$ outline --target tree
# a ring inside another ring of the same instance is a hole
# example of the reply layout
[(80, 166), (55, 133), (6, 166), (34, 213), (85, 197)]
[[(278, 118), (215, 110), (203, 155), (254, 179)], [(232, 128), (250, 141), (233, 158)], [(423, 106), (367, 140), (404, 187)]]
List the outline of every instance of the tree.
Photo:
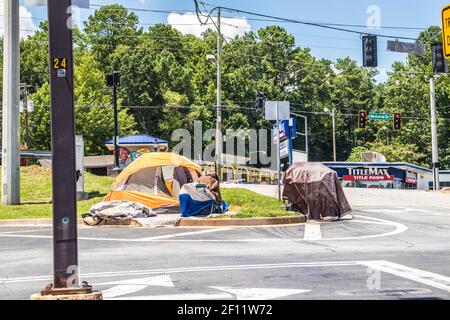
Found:
[(84, 24), (85, 26), (84, 30), (87, 40), (92, 47), (92, 52), (96, 60), (100, 65), (100, 70), (106, 73), (112, 72), (115, 68), (111, 55), (120, 44), (132, 48), (139, 42), (139, 37), (142, 32), (142, 28), (137, 27), (139, 22), (137, 14), (131, 13), (124, 7), (117, 4), (110, 5), (103, 6), (92, 15), (88, 19)]
[[(111, 106), (111, 98), (104, 83), (104, 75), (98, 68), (92, 55), (86, 52), (79, 60), (79, 64), (75, 66), (74, 78), (75, 88), (75, 101), (76, 107), (75, 111), (76, 133), (83, 136), (85, 141), (85, 151), (87, 155), (95, 155), (104, 154), (106, 150), (104, 142), (112, 138), (114, 134), (113, 109), (107, 106)], [(35, 149), (49, 150), (51, 145), (50, 128), (50, 88), (47, 81), (32, 97), (35, 103), (35, 111), (31, 115), (32, 127), (30, 135), (31, 146)], [(131, 134), (135, 134), (135, 122), (133, 116), (129, 115), (125, 109), (119, 110), (119, 126), (121, 135)]]
[(349, 157), (348, 161), (353, 162), (360, 162), (362, 153), (367, 152), (378, 152), (382, 154), (386, 157), (387, 162), (400, 162), (413, 163), (425, 166), (427, 165), (423, 162), (426, 156), (418, 151), (419, 148), (413, 144), (403, 144), (395, 143), (388, 146), (388, 145), (378, 142), (368, 143), (368, 144), (364, 146), (360, 146), (353, 149)]
[[(431, 45), (441, 40), (440, 39), (441, 31), (439, 27), (431, 27), (419, 35), (419, 42), (424, 43), (427, 49), (425, 55), (408, 55), (407, 63), (394, 63), (392, 71), (386, 84), (384, 91), (384, 106), (383, 111), (403, 114), (403, 126), (401, 131), (393, 135), (393, 142), (400, 144), (417, 146), (419, 153), (427, 155), (423, 162), (427, 164), (431, 163), (431, 135), (429, 81), (432, 75)], [(438, 109), (437, 115), (438, 123), (439, 156), (444, 168), (448, 168), (450, 164), (450, 141), (448, 138), (450, 134), (450, 127), (447, 120), (450, 116), (450, 109), (445, 107), (450, 105), (450, 78), (446, 75), (442, 75), (436, 82), (436, 102)]]
[[(399, 152), (402, 159), (415, 163), (425, 164), (431, 161), (429, 101), (429, 79), (432, 74), (430, 49), (432, 44), (440, 40), (440, 27), (432, 27), (422, 33), (418, 41), (427, 45), (427, 55), (408, 55), (407, 63), (394, 63), (386, 83), (380, 84), (375, 82), (376, 70), (359, 66), (357, 62), (347, 57), (332, 61), (315, 59), (309, 48), (296, 44), (294, 36), (279, 26), (268, 26), (231, 39), (224, 38), (222, 56), (223, 130), (271, 129), (271, 125), (255, 107), (255, 98), (258, 91), (266, 94), (270, 100), (290, 100), (292, 112), (308, 115), (309, 120), (310, 158), (313, 162), (332, 159), (332, 118), (323, 112), (325, 108), (336, 110), (338, 159), (353, 158), (363, 150), (373, 148), (387, 153), (390, 159), (397, 159), (394, 153)], [(148, 133), (169, 139), (175, 129), (184, 128), (193, 131), (194, 121), (202, 121), (204, 130), (215, 128), (216, 98), (216, 60), (207, 57), (216, 55), (217, 34), (212, 27), (199, 37), (182, 34), (171, 26), (158, 24), (145, 31), (140, 27), (137, 15), (116, 4), (101, 7), (88, 18), (82, 30), (74, 29), (75, 90), (77, 131), (85, 136), (88, 153), (99, 154), (105, 152), (103, 141), (112, 137), (112, 113), (110, 93), (104, 84), (104, 76), (114, 71), (120, 71), (122, 79), (119, 91), (121, 134), (135, 132)], [(21, 41), (21, 80), (33, 85), (36, 91), (31, 98), (35, 100), (36, 111), (32, 116), (32, 141), (37, 147), (50, 148), (47, 27), (44, 22), (37, 33)], [(450, 78), (444, 75), (436, 83), (438, 113), (440, 158), (444, 165), (450, 166), (450, 128), (448, 124), (450, 99)], [(389, 123), (368, 121), (366, 130), (357, 130), (357, 112), (363, 109), (370, 112), (403, 113), (403, 129), (399, 132), (393, 132)], [(304, 148), (305, 141), (300, 136), (293, 144), (298, 148)], [(384, 148), (387, 133), (392, 145)], [(415, 157), (406, 150), (414, 150)]]
[(21, 54), (20, 59), (20, 77), (22, 82), (32, 86), (31, 92), (35, 91), (48, 81), (49, 77), (48, 76), (48, 22), (44, 22), (40, 24), (39, 30), (32, 35), (20, 41), (20, 50)]
[[(131, 113), (135, 116), (140, 131), (167, 137), (172, 133), (160, 129), (168, 126), (159, 126), (158, 122), (163, 121), (165, 116), (170, 116), (161, 112), (161, 107), (167, 105), (166, 100), (174, 96), (166, 93), (177, 93), (183, 96), (183, 102), (189, 105), (192, 98), (191, 74), (192, 70), (191, 64), (187, 63), (189, 49), (184, 47), (181, 34), (170, 27), (164, 27), (157, 25), (141, 36), (141, 42), (132, 49), (119, 45), (113, 58), (118, 62), (119, 69), (122, 75), (122, 83), (120, 87), (120, 94), (123, 106), (142, 106), (150, 108), (133, 109)], [(173, 46), (164, 47), (163, 42), (175, 38)], [(155, 36), (154, 28), (164, 33), (159, 37)]]

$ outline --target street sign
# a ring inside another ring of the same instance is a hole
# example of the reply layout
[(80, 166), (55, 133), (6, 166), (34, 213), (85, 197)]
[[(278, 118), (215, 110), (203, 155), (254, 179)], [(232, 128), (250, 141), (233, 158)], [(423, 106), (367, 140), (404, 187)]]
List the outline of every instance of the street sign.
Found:
[(288, 121), (285, 122), (288, 122), (290, 133), (291, 138), (293, 139), (297, 138), (298, 133), (297, 130), (297, 120), (296, 118), (292, 118)]
[(391, 115), (389, 114), (382, 114), (376, 113), (372, 113), (368, 115), (369, 119), (369, 120), (376, 121), (390, 121), (391, 119)]
[(273, 142), (276, 144), (279, 139), (284, 140), (287, 136), (286, 137), (286, 133), (281, 127), (278, 131), (275, 125), (273, 132), (274, 133), (273, 138)]
[(278, 120), (282, 121), (283, 120), (289, 120), (290, 118), (290, 103), (287, 101), (266, 101), (265, 104), (265, 119), (269, 121), (276, 121), (277, 119), (277, 105), (278, 103), (279, 112), (279, 116)]
[(287, 157), (289, 157), (290, 150), (289, 145), (289, 140), (286, 140), (280, 143), (280, 155), (281, 159), (283, 159)]
[(416, 43), (404, 42), (388, 40), (387, 43), (387, 50), (393, 52), (406, 53), (419, 54), (417, 55), (425, 54), (425, 46), (424, 44)]
[(450, 5), (447, 6), (442, 9), (442, 27), (443, 33), (442, 31), (443, 39), (443, 47), (444, 55), (446, 58), (450, 58)]

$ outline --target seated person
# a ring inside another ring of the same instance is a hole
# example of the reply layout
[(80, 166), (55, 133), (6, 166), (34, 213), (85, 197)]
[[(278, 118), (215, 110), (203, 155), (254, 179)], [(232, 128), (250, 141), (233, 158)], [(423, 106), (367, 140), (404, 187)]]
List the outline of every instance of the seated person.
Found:
[(211, 172), (199, 178), (195, 179), (195, 182), (203, 184), (205, 184), (210, 191), (214, 194), (216, 201), (220, 204), (222, 203), (222, 199), (220, 189), (220, 183), (218, 175), (214, 172)]

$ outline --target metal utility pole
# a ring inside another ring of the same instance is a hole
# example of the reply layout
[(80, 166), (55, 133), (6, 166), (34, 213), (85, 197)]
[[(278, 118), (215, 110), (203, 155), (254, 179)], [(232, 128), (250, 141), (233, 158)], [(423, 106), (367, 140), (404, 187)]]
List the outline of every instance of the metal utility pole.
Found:
[(115, 157), (115, 164), (116, 168), (119, 168), (119, 160), (120, 154), (118, 136), (119, 136), (118, 119), (117, 95), (117, 85), (116, 81), (114, 81), (113, 88), (113, 98), (114, 118), (114, 137)]
[(431, 76), (430, 81), (430, 89), (431, 111), (431, 123), (432, 145), (432, 158), (433, 180), (433, 190), (440, 190), (439, 171), (440, 163), (439, 165), (438, 140), (437, 125), (436, 112), (436, 108), (435, 85), (435, 78)]
[(113, 136), (114, 149), (115, 155), (114, 153), (115, 163), (115, 170), (120, 170), (119, 165), (119, 158), (120, 154), (119, 141), (118, 142), (119, 136), (118, 111), (118, 107), (117, 100), (118, 100), (117, 93), (117, 87), (120, 83), (120, 73), (114, 70), (113, 73), (109, 75), (107, 75), (106, 79), (107, 85), (112, 87), (113, 91), (112, 95), (113, 100), (114, 120), (114, 138)]
[(114, 70), (113, 74), (108, 77), (108, 84), (112, 86), (113, 90), (113, 98), (114, 120), (114, 137), (113, 142), (114, 140), (115, 156), (115, 166), (118, 171), (119, 167), (119, 159), (120, 155), (119, 140), (118, 142), (119, 137), (119, 133), (118, 112), (118, 106), (117, 99), (118, 101), (117, 92), (117, 87), (120, 83), (120, 73)]
[(329, 114), (332, 118), (333, 134), (333, 158), (334, 162), (337, 162), (337, 157), (336, 138), (336, 130), (335, 111), (334, 107), (331, 111), (327, 108), (325, 108), (324, 111)]
[(295, 116), (303, 118), (305, 122), (305, 134), (301, 133), (299, 134), (305, 137), (305, 151), (309, 162), (309, 141), (308, 124), (308, 120), (307, 116), (305, 116), (298, 114), (293, 113)]
[(306, 138), (305, 145), (305, 149), (307, 156), (307, 160), (309, 163), (309, 140), (308, 123), (308, 119), (309, 118), (305, 117), (305, 140)]
[(216, 59), (217, 67), (217, 107), (216, 140), (216, 168), (218, 176), (221, 177), (222, 154), (223, 152), (222, 131), (222, 109), (221, 111), (222, 103), (222, 98), (221, 75), (222, 70), (221, 61), (222, 45), (221, 22), (221, 9), (220, 6), (217, 10), (217, 55)]
[(25, 83), (21, 85), (23, 94), (23, 100), (22, 98), (23, 104), (24, 125), (24, 136), (25, 146), (29, 148), (29, 118), (28, 101), (28, 97), (29, 91), (28, 91), (31, 86), (26, 83)]
[(282, 200), (281, 191), (281, 143), (280, 120), (279, 101), (277, 101), (276, 104), (276, 117), (277, 133), (278, 137), (277, 142), (277, 190), (278, 200), (280, 201)]
[(20, 120), (19, 113), (20, 79), (19, 73), (20, 69), (19, 58), (20, 54), (19, 41), (19, 0), (3, 0), (4, 9), (3, 13), (4, 25), (4, 37), (3, 84), (3, 114), (2, 137), (2, 204), (7, 205), (16, 205), (20, 204), (20, 162), (19, 139), (19, 132)]
[(72, 0), (48, 0), (49, 40), (50, 70), (51, 110), (52, 165), (53, 199), (54, 278), (53, 284), (43, 290), (42, 295), (49, 295), (92, 292), (92, 288), (88, 286), (79, 287), (78, 262), (77, 229), (76, 172), (74, 107), (73, 76), (73, 55), (72, 32), (68, 25), (70, 18), (67, 10), (71, 5)]
[(337, 154), (336, 137), (336, 123), (335, 112), (335, 108), (334, 110), (333, 108), (331, 116), (332, 114), (333, 130), (333, 156), (334, 162), (337, 162)]

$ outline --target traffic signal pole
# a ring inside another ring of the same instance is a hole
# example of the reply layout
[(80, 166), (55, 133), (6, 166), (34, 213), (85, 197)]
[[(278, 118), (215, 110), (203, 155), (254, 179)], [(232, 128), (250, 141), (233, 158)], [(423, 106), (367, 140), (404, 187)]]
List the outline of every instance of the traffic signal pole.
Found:
[(431, 123), (432, 145), (432, 158), (433, 180), (433, 190), (440, 190), (439, 171), (439, 165), (438, 142), (437, 124), (436, 113), (436, 108), (435, 85), (435, 80), (434, 76), (430, 78), (430, 83), (431, 117)]

